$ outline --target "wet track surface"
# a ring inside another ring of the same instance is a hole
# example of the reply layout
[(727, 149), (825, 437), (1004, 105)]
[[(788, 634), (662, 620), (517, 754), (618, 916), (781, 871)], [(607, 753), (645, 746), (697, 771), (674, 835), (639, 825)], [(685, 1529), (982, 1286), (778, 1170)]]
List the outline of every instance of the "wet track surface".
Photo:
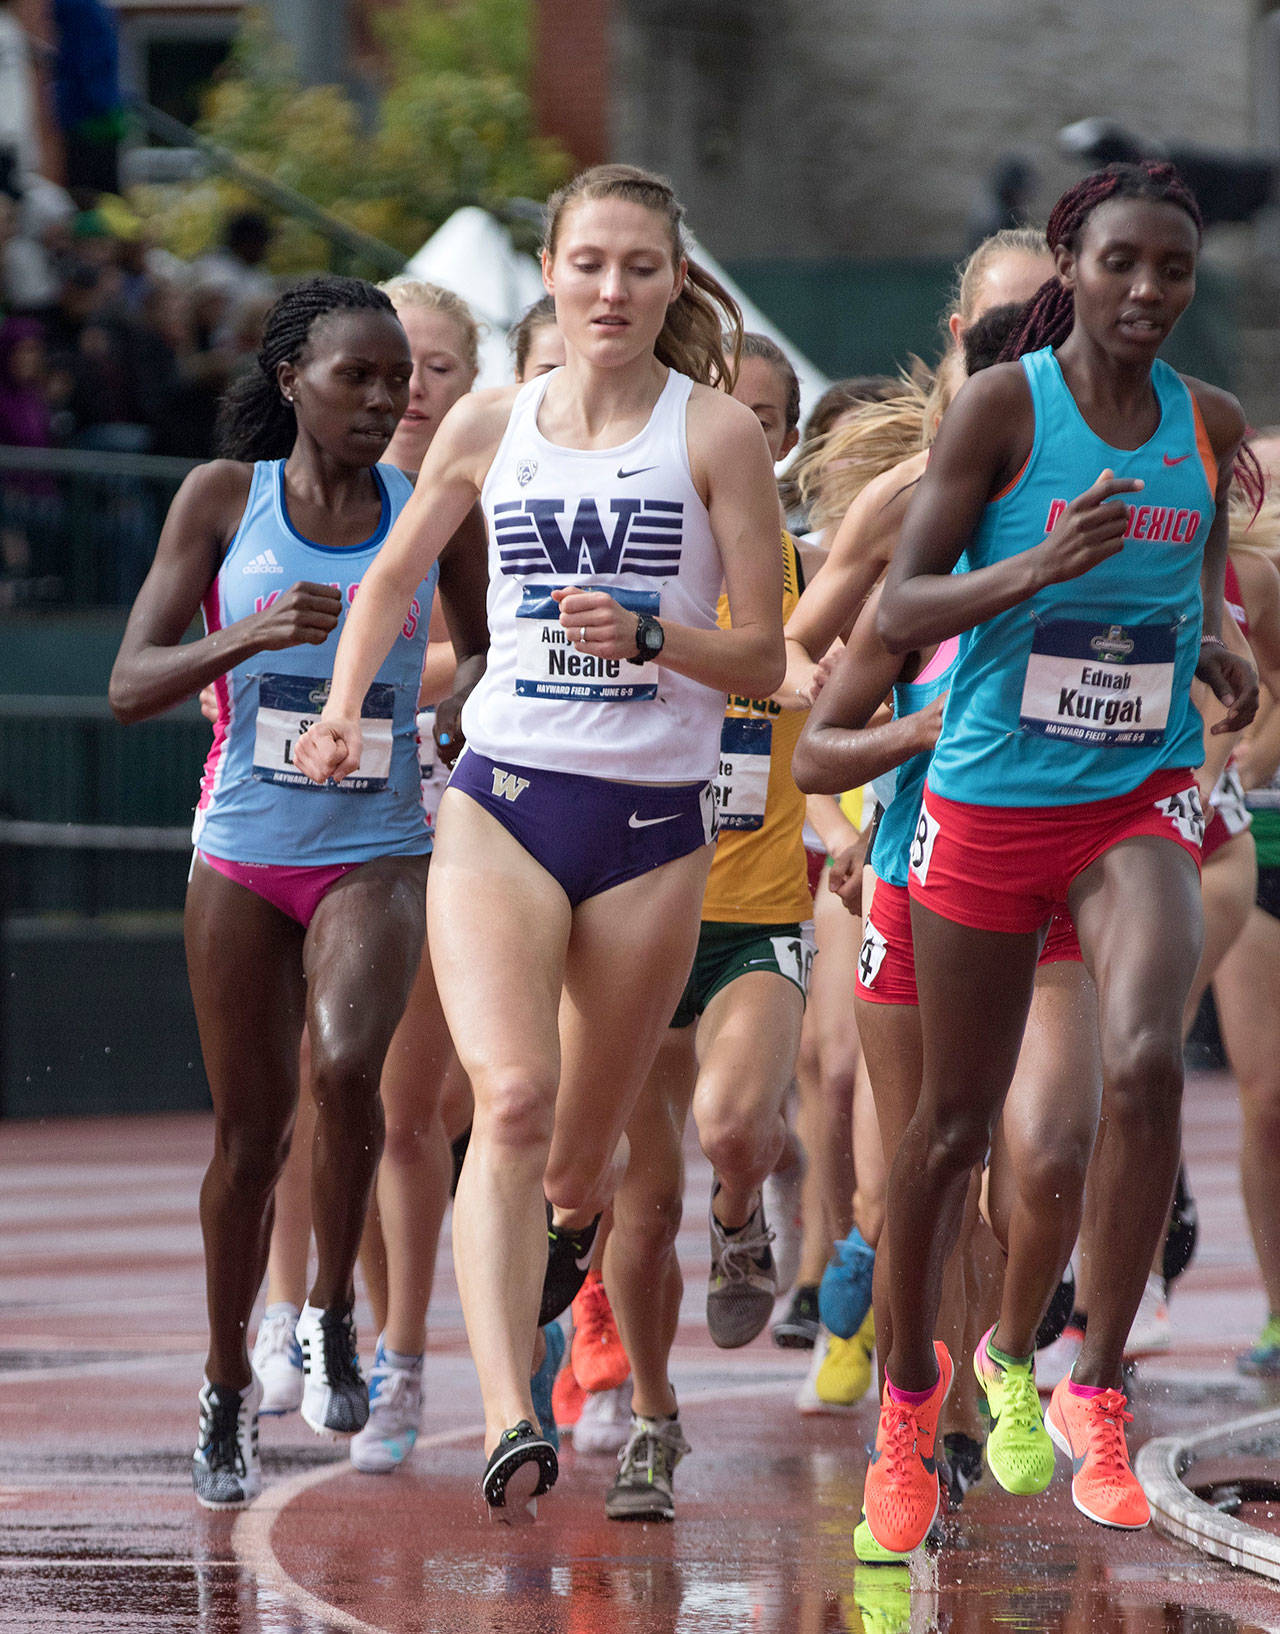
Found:
[[(445, 1247), (433, 1312), (423, 1436), (408, 1468), (391, 1477), (364, 1477), (294, 1418), (263, 1420), (264, 1496), (239, 1516), (204, 1513), (190, 1496), (189, 1465), (203, 1347), (202, 1279), (195, 1199), (211, 1125), (200, 1117), (0, 1127), (0, 1631), (72, 1634), (198, 1630), (203, 1634), (315, 1634), (358, 1629), (400, 1634), (891, 1634), (897, 1630), (1174, 1634), (1280, 1630), (1280, 1588), (1157, 1535), (1105, 1532), (1074, 1512), (1065, 1461), (1045, 1496), (1016, 1500), (983, 1481), (948, 1524), (945, 1546), (904, 1568), (859, 1568), (851, 1548), (874, 1402), (839, 1417), (801, 1418), (792, 1403), (806, 1360), (761, 1341), (737, 1353), (716, 1352), (700, 1319), (706, 1264), (707, 1168), (693, 1164), (682, 1250), (688, 1290), (674, 1373), (693, 1454), (679, 1468), (675, 1525), (618, 1525), (602, 1515), (613, 1459), (564, 1453), (560, 1483), (530, 1528), (491, 1525), (479, 1500), (478, 1398)], [(1131, 1446), (1148, 1436), (1198, 1428), (1280, 1402), (1280, 1388), (1238, 1378), (1231, 1361), (1258, 1331), (1264, 1303), (1250, 1259), (1233, 1167), (1238, 1130), (1230, 1080), (1200, 1075), (1190, 1085), (1186, 1142), (1201, 1218), (1201, 1251), (1173, 1301), (1175, 1349), (1142, 1365), (1134, 1390)]]

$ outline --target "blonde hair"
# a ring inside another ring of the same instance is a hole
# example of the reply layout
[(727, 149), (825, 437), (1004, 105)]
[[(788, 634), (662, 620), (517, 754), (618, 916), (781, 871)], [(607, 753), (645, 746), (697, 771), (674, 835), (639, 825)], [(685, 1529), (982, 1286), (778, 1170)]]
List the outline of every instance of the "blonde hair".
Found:
[(666, 319), (654, 347), (655, 356), (664, 364), (706, 385), (734, 385), (741, 352), (744, 321), (736, 301), (714, 276), (688, 258), (682, 227), (684, 211), (670, 183), (663, 177), (627, 164), (599, 165), (582, 172), (548, 199), (544, 250), (553, 259), (564, 213), (578, 203), (606, 199), (619, 199), (641, 205), (664, 218), (669, 234), (673, 266), (686, 259), (688, 271), (680, 293), (667, 309)]
[(797, 466), (797, 481), (804, 500), (811, 505), (810, 526), (821, 529), (839, 520), (868, 482), (928, 447), (936, 435), (938, 424), (965, 377), (963, 356), (951, 343), (950, 320), (955, 315), (967, 325), (973, 321), (981, 285), (993, 262), (1006, 254), (1048, 255), (1047, 239), (1038, 228), (1019, 227), (1001, 230), (985, 240), (958, 266), (949, 304), (939, 322), (947, 347), (936, 369), (914, 356), (899, 378), (900, 391), (887, 401), (867, 404), (844, 417), (843, 422), (814, 446)]
[(397, 311), (408, 308), (438, 312), (455, 322), (462, 339), (464, 361), (473, 375), (478, 371), (479, 325), (465, 301), (452, 291), (426, 281), (398, 276), (377, 286), (389, 297)]
[(1229, 491), (1228, 508), (1229, 528), (1227, 549), (1255, 551), (1275, 559), (1280, 549), (1280, 498), (1267, 488), (1259, 504), (1256, 496), (1249, 495), (1238, 481), (1233, 481)]

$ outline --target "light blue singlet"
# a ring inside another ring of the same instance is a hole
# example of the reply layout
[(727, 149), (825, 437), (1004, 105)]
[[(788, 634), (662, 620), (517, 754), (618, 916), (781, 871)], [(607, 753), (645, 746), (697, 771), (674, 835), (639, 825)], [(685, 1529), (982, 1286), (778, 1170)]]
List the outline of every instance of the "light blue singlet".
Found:
[(1054, 526), (1066, 504), (1089, 487), (1105, 467), (1146, 484), (1129, 505), (1129, 530), (1122, 550), (1079, 578), (1046, 587), (1027, 601), (977, 626), (964, 640), (928, 778), (929, 789), (958, 802), (1007, 807), (1055, 806), (1090, 802), (1130, 792), (1162, 768), (1199, 766), (1203, 759), (1202, 725), (1188, 693), (1198, 659), (1203, 614), (1200, 585), (1203, 549), (1215, 512), (1216, 472), (1211, 448), (1189, 388), (1169, 366), (1156, 359), (1151, 374), (1161, 421), (1149, 441), (1134, 451), (1111, 448), (1089, 428), (1075, 403), (1051, 348), (1022, 358), (1032, 397), (1035, 429), (1029, 460), (1010, 490), (989, 503), (961, 566), (969, 571), (1003, 561), (1039, 543)]
[(332, 584), (343, 596), (342, 616), (325, 643), (259, 652), (216, 682), (220, 713), (203, 777), (192, 839), (200, 850), (232, 862), (310, 866), (366, 861), (381, 855), (419, 855), (431, 849), (421, 797), (416, 725), (417, 705), (437, 569), (420, 585), (397, 640), (368, 692), (362, 712), (364, 751), (360, 772), (336, 786), (316, 787), (291, 762), (296, 741), (323, 708), (345, 616), (360, 583), (413, 489), (408, 476), (390, 465), (372, 468), (382, 499), (379, 525), (364, 543), (345, 549), (321, 546), (300, 536), (288, 517), (284, 488), (284, 460), (255, 463), (246, 511), (203, 604), (206, 631), (220, 629), (256, 612), (300, 580)]
[[(908, 860), (920, 813), (922, 793), (932, 758), (931, 752), (921, 752), (896, 767), (896, 779), (877, 826), (873, 849), (868, 861), (876, 876), (892, 886), (908, 887)], [(958, 658), (960, 638), (954, 636), (941, 644), (921, 672), (921, 679), (895, 683), (893, 691), (895, 720), (921, 711), (951, 687)]]

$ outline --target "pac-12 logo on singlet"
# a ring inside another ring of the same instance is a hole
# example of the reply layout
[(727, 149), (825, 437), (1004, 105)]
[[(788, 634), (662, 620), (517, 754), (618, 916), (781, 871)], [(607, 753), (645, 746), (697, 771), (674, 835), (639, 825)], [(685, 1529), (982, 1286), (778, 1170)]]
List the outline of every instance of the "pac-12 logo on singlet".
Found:
[(569, 515), (570, 500), (549, 498), (501, 501), (494, 505), (493, 520), (501, 573), (511, 575), (550, 572), (570, 578), (630, 573), (666, 579), (678, 575), (683, 539), (683, 502), (621, 497), (608, 502), (607, 520), (593, 498), (579, 498), (566, 531), (560, 519)]

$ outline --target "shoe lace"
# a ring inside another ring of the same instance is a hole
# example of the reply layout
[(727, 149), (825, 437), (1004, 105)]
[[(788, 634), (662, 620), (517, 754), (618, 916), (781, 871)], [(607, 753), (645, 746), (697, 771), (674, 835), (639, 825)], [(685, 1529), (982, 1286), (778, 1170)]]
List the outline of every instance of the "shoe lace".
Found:
[(331, 1386), (359, 1388), (364, 1385), (358, 1366), (355, 1327), (352, 1313), (349, 1309), (341, 1312), (324, 1312), (320, 1319), (324, 1356), (325, 1374)]
[(255, 1346), (255, 1350), (264, 1357), (290, 1353), (295, 1340), (296, 1319), (285, 1313), (265, 1318), (260, 1325)]
[(1004, 1370), (1004, 1399), (1001, 1416), (1020, 1431), (1032, 1432), (1040, 1428), (1043, 1422), (1037, 1389), (1032, 1369), (1010, 1368)]
[(726, 1282), (742, 1281), (760, 1270), (775, 1236), (773, 1228), (766, 1226), (753, 1232), (746, 1228), (732, 1236), (726, 1235), (720, 1247), (720, 1270)]
[(208, 1405), (209, 1416), (205, 1443), (207, 1464), (212, 1468), (230, 1467), (239, 1477), (245, 1475), (245, 1466), (238, 1435), (240, 1402), (239, 1395), (232, 1394), (212, 1396)]
[(1127, 1399), (1120, 1390), (1109, 1389), (1090, 1399), (1086, 1405), (1090, 1420), (1090, 1450), (1093, 1464), (1099, 1473), (1114, 1476), (1128, 1474), (1129, 1461), (1123, 1425), (1133, 1421), (1133, 1414), (1127, 1411)]
[(410, 1394), (413, 1382), (412, 1375), (404, 1369), (387, 1367), (376, 1367), (371, 1374), (370, 1385), (370, 1402), (371, 1412), (398, 1412), (406, 1403), (406, 1397)]
[(881, 1457), (887, 1465), (887, 1474), (891, 1480), (905, 1477), (909, 1472), (909, 1467), (914, 1453), (918, 1432), (917, 1417), (911, 1408), (902, 1403), (890, 1402), (882, 1411), (883, 1441), (881, 1447)]
[(641, 1473), (648, 1484), (653, 1484), (655, 1477), (669, 1479), (680, 1456), (688, 1449), (678, 1422), (673, 1422), (659, 1430), (643, 1424), (634, 1426), (626, 1444), (619, 1455), (619, 1482), (628, 1482)]

